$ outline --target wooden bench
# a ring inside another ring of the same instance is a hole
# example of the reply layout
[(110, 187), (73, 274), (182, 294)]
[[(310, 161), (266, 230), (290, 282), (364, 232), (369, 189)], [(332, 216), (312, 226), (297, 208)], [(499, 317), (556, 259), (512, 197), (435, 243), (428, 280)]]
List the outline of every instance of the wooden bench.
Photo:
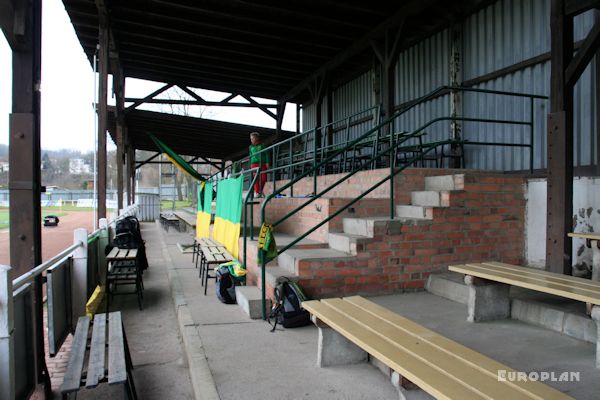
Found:
[(512, 373), (513, 369), (434, 332), (381, 306), (359, 296), (346, 298), (306, 301), (301, 305), (312, 314), (312, 318), (319, 329), (318, 362), (320, 367), (366, 361), (369, 354), (391, 369), (392, 383), (399, 389), (401, 398), (421, 397), (422, 393), (408, 390), (415, 385), (435, 398), (463, 400), (474, 399), (569, 399), (572, 398), (548, 386), (536, 381), (501, 380), (501, 372)]
[(192, 263), (194, 263), (196, 268), (198, 268), (199, 259), (202, 255), (201, 251), (202, 247), (213, 246), (218, 246), (221, 244), (210, 238), (201, 238), (195, 237), (193, 247), (193, 252)]
[[(136, 294), (138, 302), (139, 309), (143, 310), (143, 289), (142, 270), (138, 258), (138, 249), (121, 249), (114, 247), (106, 257), (107, 268), (106, 279), (106, 310), (110, 312), (110, 298), (115, 295), (132, 294)], [(128, 292), (117, 292), (116, 290), (119, 285), (135, 285), (135, 290)]]
[(473, 322), (497, 319), (510, 317), (510, 305), (509, 290), (511, 285), (592, 304), (591, 315), (597, 325), (596, 362), (596, 367), (600, 369), (600, 283), (592, 280), (559, 274), (531, 268), (527, 268), (498, 262), (486, 262), (449, 266), (450, 271), (465, 274), (465, 282), (469, 287), (468, 312), (468, 321)]
[(176, 227), (179, 232), (180, 230), (180, 219), (173, 214), (171, 213), (161, 213), (160, 216), (160, 221), (163, 228), (164, 229), (168, 232), (171, 226)]
[(180, 220), (180, 231), (183, 231), (181, 223), (182, 222), (184, 223), (183, 227), (187, 227), (188, 226), (195, 230), (196, 226), (196, 215), (185, 211), (178, 211), (173, 214)]
[[(75, 399), (79, 390), (84, 387), (88, 389), (96, 388), (100, 383), (106, 382), (110, 385), (123, 385), (125, 394), (128, 399), (136, 400), (137, 396), (131, 371), (133, 367), (123, 326), (120, 312), (113, 312), (108, 314), (96, 314), (92, 325), (89, 317), (85, 316), (79, 318), (74, 335), (68, 365), (61, 388), (62, 398)], [(89, 330), (91, 324), (93, 329)]]
[(200, 267), (199, 276), (204, 287), (204, 295), (208, 294), (207, 293), (208, 278), (216, 278), (216, 276), (210, 275), (210, 271), (213, 266), (229, 262), (235, 259), (223, 246), (207, 246), (202, 248), (202, 258)]

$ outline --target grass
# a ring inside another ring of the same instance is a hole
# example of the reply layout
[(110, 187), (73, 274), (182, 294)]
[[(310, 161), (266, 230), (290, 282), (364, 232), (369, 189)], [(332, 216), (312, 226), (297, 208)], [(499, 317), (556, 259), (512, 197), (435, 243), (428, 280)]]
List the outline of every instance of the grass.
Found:
[[(191, 206), (192, 202), (187, 200), (183, 200), (185, 201), (176, 201), (175, 204), (175, 209), (179, 209)], [(172, 204), (173, 204), (172, 200), (162, 200), (161, 203), (161, 210), (171, 210), (172, 208)]]

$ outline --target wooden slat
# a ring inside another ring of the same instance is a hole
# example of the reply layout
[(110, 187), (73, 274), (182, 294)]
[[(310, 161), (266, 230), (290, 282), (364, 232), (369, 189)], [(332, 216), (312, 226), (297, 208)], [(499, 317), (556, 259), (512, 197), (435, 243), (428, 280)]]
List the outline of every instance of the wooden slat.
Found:
[(105, 370), (106, 335), (106, 314), (96, 314), (94, 320), (91, 345), (87, 372), (86, 385), (87, 388), (93, 388), (97, 386), (100, 381), (104, 378)]
[(67, 369), (61, 389), (63, 393), (78, 391), (80, 387), (83, 367), (87, 343), (90, 320), (86, 315), (82, 317), (79, 317), (76, 328), (75, 335), (72, 342), (71, 352)]
[[(355, 296), (343, 299), (371, 313), (380, 319), (394, 325), (398, 329), (406, 331), (420, 340), (426, 342), (451, 355), (464, 364), (474, 367), (483, 373), (494, 378), (497, 382), (497, 375), (499, 370), (514, 371), (513, 369), (508, 367), (497, 361), (436, 333), (420, 325), (360, 296)], [(569, 397), (558, 391), (548, 386), (538, 382), (532, 381), (520, 382), (507, 382), (503, 383), (526, 393), (531, 393), (540, 396), (544, 399), (560, 398), (564, 399)], [(507, 398), (510, 396), (501, 396), (501, 398)]]
[(119, 252), (120, 249), (116, 247), (114, 247), (109, 253), (106, 257), (106, 259), (112, 259), (116, 257)]
[(545, 385), (534, 382), (523, 383), (499, 382), (497, 376), (497, 370), (513, 371), (497, 362), (469, 349), (367, 300), (357, 296), (342, 300), (334, 299), (304, 302), (303, 306), (314, 315), (399, 373), (436, 398), (441, 399), (569, 399), (569, 397)]
[(125, 353), (123, 335), (122, 321), (120, 312), (113, 312), (109, 314), (109, 338), (108, 375), (108, 381), (110, 385), (124, 383), (127, 378), (127, 374), (125, 360)]
[(585, 233), (581, 233), (575, 232), (577, 233), (569, 233), (568, 235), (569, 237), (580, 238), (588, 239), (593, 240), (600, 240), (600, 233), (590, 233), (592, 232)]
[(591, 303), (596, 305), (600, 305), (600, 290), (599, 285), (594, 282), (580, 278), (570, 277), (557, 274), (553, 274), (545, 271), (529, 271), (530, 269), (507, 264), (493, 263), (483, 263), (479, 264), (470, 264), (449, 266), (449, 270), (490, 280), (508, 284), (576, 300)]

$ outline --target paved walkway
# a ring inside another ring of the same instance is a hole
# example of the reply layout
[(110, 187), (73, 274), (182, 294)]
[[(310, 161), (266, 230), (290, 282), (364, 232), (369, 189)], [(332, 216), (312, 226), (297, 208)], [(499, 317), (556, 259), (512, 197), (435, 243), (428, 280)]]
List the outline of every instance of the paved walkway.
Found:
[[(198, 274), (191, 262), (191, 255), (180, 253), (177, 243), (191, 243), (193, 239), (189, 234), (161, 231), (161, 238), (178, 309), (185, 325), (184, 339), (189, 334), (195, 338), (187, 341), (187, 350), (198, 363), (192, 367), (192, 380), (201, 383), (196, 386), (198, 398), (211, 399), (397, 399), (398, 393), (384, 376), (370, 364), (323, 368), (316, 368), (317, 329), (312, 326), (269, 333), (270, 327), (265, 321), (250, 320), (237, 305), (226, 305), (219, 302), (214, 293), (214, 281), (209, 282), (208, 295), (204, 297)], [(474, 324), (466, 322), (466, 306), (425, 292), (376, 297), (372, 300), (471, 348), (495, 359), (519, 371), (555, 372), (558, 376), (562, 372), (580, 372), (580, 382), (545, 382), (577, 399), (600, 399), (600, 371), (594, 368), (595, 345), (514, 320), (508, 320)]]

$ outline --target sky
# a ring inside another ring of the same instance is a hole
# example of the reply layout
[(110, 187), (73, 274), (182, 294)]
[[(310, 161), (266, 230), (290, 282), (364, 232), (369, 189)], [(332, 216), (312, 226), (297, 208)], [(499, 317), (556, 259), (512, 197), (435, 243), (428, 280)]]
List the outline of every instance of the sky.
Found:
[[(41, 145), (43, 150), (73, 149), (83, 151), (93, 151), (95, 144), (95, 116), (93, 109), (95, 86), (97, 82), (92, 69), (78, 41), (62, 2), (58, 0), (45, 0), (43, 4), (42, 37), (41, 131)], [(3, 34), (0, 34), (0, 143), (8, 144), (9, 115), (11, 111), (12, 83), (12, 61), (11, 52)], [(226, 121), (275, 128), (275, 120), (259, 110), (250, 108), (218, 107), (208, 107), (202, 113), (202, 117)], [(145, 97), (164, 84), (128, 78), (126, 84), (126, 97)], [(289, 130), (295, 130), (295, 105), (289, 105), (286, 109), (283, 128)], [(228, 94), (197, 89), (193, 89), (208, 101), (224, 99)], [(169, 107), (164, 105), (141, 105), (140, 109), (169, 112)], [(171, 89), (156, 98), (189, 98), (186, 94), (182, 96)], [(201, 116), (201, 107), (191, 107), (186, 111), (193, 116)], [(109, 95), (109, 104), (114, 104), (114, 99)], [(113, 86), (109, 76), (109, 92)], [(109, 150), (112, 144), (109, 137)], [(257, 98), (259, 102), (268, 102)], [(180, 108), (176, 113), (182, 113)]]

